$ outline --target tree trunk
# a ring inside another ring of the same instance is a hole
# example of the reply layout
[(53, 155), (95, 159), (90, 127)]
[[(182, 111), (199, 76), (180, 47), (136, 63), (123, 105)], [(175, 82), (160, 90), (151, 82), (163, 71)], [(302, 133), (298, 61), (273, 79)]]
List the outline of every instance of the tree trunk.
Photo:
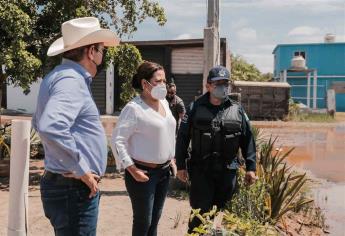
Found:
[[(4, 88), (5, 85), (6, 87), (6, 75), (4, 74), (0, 71), (0, 108), (2, 108), (3, 95), (4, 93), (3, 94)], [(1, 112), (0, 115), (1, 117)]]

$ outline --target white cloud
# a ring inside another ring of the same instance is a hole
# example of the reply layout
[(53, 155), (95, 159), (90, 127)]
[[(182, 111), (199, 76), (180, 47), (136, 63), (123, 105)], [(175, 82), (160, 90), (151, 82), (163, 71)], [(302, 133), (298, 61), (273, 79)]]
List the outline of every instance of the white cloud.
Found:
[(178, 19), (191, 17), (206, 16), (207, 12), (207, 10), (206, 5), (204, 1), (194, 0), (184, 1), (186, 0), (176, 0), (170, 1), (172, 0), (168, 1), (160, 1), (160, 5), (164, 8), (167, 15), (168, 20), (168, 22), (170, 17), (178, 17)]
[(320, 29), (316, 27), (304, 26), (298, 26), (289, 31), (288, 34), (290, 36), (311, 36), (321, 34), (321, 30)]
[(272, 74), (273, 70), (273, 56), (270, 52), (270, 54), (264, 53), (257, 53), (254, 51), (253, 51), (249, 53), (240, 53), (236, 54), (239, 55), (243, 57), (248, 63), (253, 64), (263, 73), (271, 72)]
[[(248, 19), (246, 18), (239, 18), (241, 19), (236, 19), (236, 21), (231, 21), (231, 23), (230, 23), (232, 28), (235, 30), (245, 27), (248, 25)], [(220, 27), (224, 26), (222, 24), (222, 23), (222, 21)]]
[(175, 40), (184, 39), (191, 39), (192, 37), (192, 35), (188, 33), (184, 33), (186, 34), (182, 34), (178, 35), (175, 39), (174, 37)]
[(255, 29), (249, 28), (243, 28), (238, 31), (237, 32), (236, 34), (238, 39), (244, 41), (255, 41), (257, 38), (257, 34)]
[(345, 34), (343, 35), (336, 35), (336, 40), (335, 38), (336, 42), (345, 42)]
[(345, 42), (345, 34), (341, 33), (339, 34), (335, 33), (337, 31), (335, 30), (330, 30), (326, 28), (322, 28), (322, 29), (316, 27), (304, 26), (300, 26), (294, 28), (287, 33), (289, 37), (285, 39), (287, 41), (285, 42), (280, 42), (283, 43), (319, 43), (324, 42), (324, 38), (327, 33), (334, 33), (336, 36), (336, 42)]
[(345, 7), (345, 4), (343, 0), (285, 0), (233, 0), (229, 2), (220, 3), (222, 7), (239, 8), (253, 8), (274, 9), (284, 10), (284, 11), (293, 9), (296, 10), (301, 10), (306, 12), (306, 13), (310, 12), (317, 13), (325, 12), (344, 11)]
[(258, 45), (257, 48), (260, 49), (270, 51), (270, 52), (273, 51), (273, 50), (276, 46), (276, 44), (260, 44), (262, 45)]
[(302, 36), (290, 37), (287, 41), (282, 43), (298, 43), (296, 44), (303, 43), (322, 43), (324, 40), (324, 36), (322, 35), (314, 35), (310, 36)]

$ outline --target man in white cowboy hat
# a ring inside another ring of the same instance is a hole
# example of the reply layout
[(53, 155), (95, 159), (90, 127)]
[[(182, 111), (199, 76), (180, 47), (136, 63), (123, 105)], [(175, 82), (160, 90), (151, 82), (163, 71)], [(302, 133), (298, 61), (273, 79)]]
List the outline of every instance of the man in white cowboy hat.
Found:
[(40, 135), (45, 152), (45, 171), (41, 181), (41, 196), (46, 217), (50, 220), (56, 235), (96, 235), (96, 229), (98, 214), (99, 196), (99, 189), (98, 184), (100, 177), (105, 171), (107, 159), (107, 140), (100, 120), (99, 113), (91, 94), (90, 84), (97, 71), (97, 67), (102, 61), (104, 47), (118, 45), (119, 41), (115, 33), (107, 29), (101, 29), (98, 19), (93, 17), (86, 17), (72, 20), (62, 23), (62, 37), (56, 40), (48, 49), (48, 56), (62, 55), (63, 59), (61, 64), (55, 67), (42, 81), (38, 97), (37, 108), (32, 121), (33, 126)]

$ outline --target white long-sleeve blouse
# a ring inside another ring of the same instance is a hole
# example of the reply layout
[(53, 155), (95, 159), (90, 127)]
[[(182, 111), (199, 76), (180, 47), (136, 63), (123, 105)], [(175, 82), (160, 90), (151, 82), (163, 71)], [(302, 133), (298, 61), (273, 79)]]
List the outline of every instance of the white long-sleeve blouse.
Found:
[(168, 102), (165, 99), (160, 101), (165, 111), (165, 118), (160, 114), (147, 105), (138, 95), (128, 103), (122, 110), (112, 134), (112, 149), (115, 155), (118, 169), (120, 167), (126, 168), (131, 165), (134, 164), (133, 159), (144, 162), (159, 164), (164, 163), (174, 158), (175, 154), (175, 132), (176, 122), (169, 108)]

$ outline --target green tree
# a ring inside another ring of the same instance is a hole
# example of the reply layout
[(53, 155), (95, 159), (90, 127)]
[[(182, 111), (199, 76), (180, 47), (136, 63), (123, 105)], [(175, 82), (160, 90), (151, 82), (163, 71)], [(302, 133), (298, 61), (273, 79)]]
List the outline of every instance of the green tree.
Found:
[(33, 4), (28, 1), (20, 0), (22, 1), (8, 1), (0, 0), (0, 66), (5, 66), (5, 70), (0, 69), (0, 83), (3, 84), (8, 77), (10, 82), (14, 84), (14, 85), (22, 87), (27, 93), (29, 90), (29, 86), (39, 75), (39, 69), (41, 65), (41, 61), (37, 57), (32, 49), (34, 46), (34, 41), (32, 40), (33, 34), (32, 27), (33, 29), (34, 16), (33, 12), (34, 8)]
[(263, 73), (262, 76), (262, 80), (265, 81), (269, 81), (273, 79), (273, 73), (269, 72), (265, 73)]
[(136, 72), (136, 70), (141, 63), (142, 59), (141, 55), (138, 49), (134, 45), (128, 44), (123, 44), (114, 48), (110, 48), (107, 52), (105, 60), (109, 63), (112, 60), (120, 78), (121, 84), (121, 91), (120, 95), (121, 103), (120, 108), (125, 104), (131, 99), (135, 96), (136, 92), (132, 87), (131, 80)]
[(231, 75), (233, 80), (252, 81), (266, 81), (270, 80), (271, 77), (270, 77), (269, 73), (265, 74), (261, 74), (261, 73), (257, 67), (253, 64), (249, 64), (245, 59), (240, 56), (237, 56), (231, 55)]
[(109, 27), (115, 30), (120, 37), (129, 36), (137, 30), (138, 24), (142, 23), (147, 18), (153, 18), (161, 26), (165, 24), (166, 18), (164, 10), (159, 4), (154, 1), (148, 0), (34, 0), (37, 9), (41, 9), (37, 13), (37, 22), (34, 30), (36, 34), (36, 38), (39, 42), (38, 52), (39, 56), (43, 61), (44, 68), (50, 69), (49, 68), (57, 63), (58, 57), (52, 58), (46, 56), (46, 52), (49, 46), (54, 40), (60, 36), (60, 28), (62, 23), (66, 21), (77, 17), (94, 16), (99, 18), (103, 27)]
[(120, 37), (129, 36), (137, 30), (138, 25), (147, 18), (152, 18), (160, 25), (164, 25), (166, 18), (164, 10), (159, 4), (152, 0), (10, 0), (0, 0), (0, 65), (6, 65), (6, 74), (0, 72), (2, 81), (8, 78), (16, 85), (28, 90), (31, 83), (35, 81), (38, 76), (41, 76), (49, 69), (59, 61), (59, 57), (47, 58), (46, 53), (49, 45), (60, 36), (60, 27), (63, 22), (77, 17), (94, 16), (99, 18), (103, 27), (109, 27), (115, 30)]

